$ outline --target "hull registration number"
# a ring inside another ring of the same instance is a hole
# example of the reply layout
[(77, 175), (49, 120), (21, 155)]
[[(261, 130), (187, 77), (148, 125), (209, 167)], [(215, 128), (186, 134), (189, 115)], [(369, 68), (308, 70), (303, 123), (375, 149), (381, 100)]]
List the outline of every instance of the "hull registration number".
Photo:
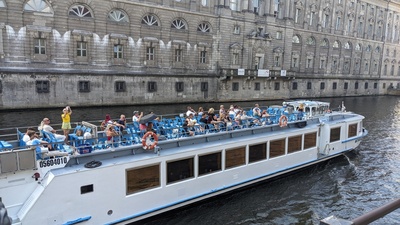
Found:
[(45, 160), (41, 160), (39, 163), (40, 168), (50, 167), (52, 166), (66, 164), (68, 161), (67, 157), (63, 157), (61, 158), (54, 158)]

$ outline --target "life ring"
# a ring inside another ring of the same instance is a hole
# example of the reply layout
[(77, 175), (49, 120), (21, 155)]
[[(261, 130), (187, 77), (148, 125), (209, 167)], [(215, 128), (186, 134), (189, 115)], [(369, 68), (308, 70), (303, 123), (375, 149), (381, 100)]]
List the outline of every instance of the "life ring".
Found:
[(279, 126), (282, 127), (286, 127), (288, 122), (288, 120), (287, 116), (283, 115), (282, 115), (279, 120)]
[(84, 167), (87, 168), (94, 168), (98, 167), (102, 165), (102, 163), (103, 162), (94, 160), (92, 161), (91, 161), (85, 164)]
[[(143, 136), (142, 141), (142, 145), (144, 149), (154, 149), (154, 148), (158, 143), (158, 135), (151, 131), (149, 131)], [(152, 143), (150, 139), (152, 137), (154, 140)]]

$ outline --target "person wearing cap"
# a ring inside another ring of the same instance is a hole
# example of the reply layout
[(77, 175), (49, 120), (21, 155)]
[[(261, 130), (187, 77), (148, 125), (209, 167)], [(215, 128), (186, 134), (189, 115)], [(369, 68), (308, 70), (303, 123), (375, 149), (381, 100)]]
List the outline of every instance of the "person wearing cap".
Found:
[(109, 124), (113, 124), (113, 122), (109, 114), (106, 114), (105, 119), (106, 120), (103, 120), (100, 126), (101, 130), (105, 131), (103, 130), (105, 130), (107, 125)]

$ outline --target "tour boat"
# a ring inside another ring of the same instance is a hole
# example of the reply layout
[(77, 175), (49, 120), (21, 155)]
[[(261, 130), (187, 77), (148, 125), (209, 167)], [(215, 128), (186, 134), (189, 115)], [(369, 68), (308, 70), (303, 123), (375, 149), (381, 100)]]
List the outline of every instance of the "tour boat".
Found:
[(160, 121), (155, 120), (155, 133), (151, 132), (146, 133), (138, 131), (134, 123), (112, 142), (105, 140), (104, 133), (93, 123), (83, 122), (79, 123), (80, 128), (88, 128), (91, 138), (80, 137), (69, 137), (75, 146), (67, 146), (55, 143), (51, 143), (61, 151), (71, 152), (67, 156), (37, 157), (35, 148), (24, 147), (18, 148), (19, 141), (0, 141), (0, 201), (4, 204), (4, 208), (0, 210), (1, 220), (6, 225), (8, 218), (11, 224), (124, 224), (137, 221), (208, 198), (331, 159), (356, 148), (362, 139), (368, 132), (363, 126), (363, 116), (345, 110), (344, 104), (339, 110), (331, 110), (329, 103), (309, 100), (286, 101), (282, 105), (263, 108), (269, 113), (267, 117), (254, 118), (251, 114), (246, 119), (224, 126), (206, 126), (198, 121), (193, 129), (194, 136), (189, 136), (181, 124), (182, 117), (160, 117)]

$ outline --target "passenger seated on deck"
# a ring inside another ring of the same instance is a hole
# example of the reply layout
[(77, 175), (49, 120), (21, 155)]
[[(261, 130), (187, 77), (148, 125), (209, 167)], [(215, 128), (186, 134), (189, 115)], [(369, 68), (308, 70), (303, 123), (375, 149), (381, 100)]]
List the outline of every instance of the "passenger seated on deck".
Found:
[(66, 138), (66, 136), (64, 135), (56, 134), (56, 130), (55, 130), (49, 125), (50, 123), (50, 119), (48, 118), (44, 118), (41, 123), (38, 129), (41, 130), (51, 133), (53, 133), (58, 143), (59, 142), (64, 142)]
[(218, 128), (219, 130), (219, 123), (221, 123), (221, 121), (218, 121), (218, 119), (216, 115), (213, 113), (215, 112), (214, 108), (210, 108), (208, 112), (208, 119), (207, 123), (209, 124), (213, 124), (217, 130)]
[(36, 132), (35, 131), (35, 129), (31, 127), (30, 127), (28, 128), (27, 129), (27, 130), (22, 139), (25, 143), (29, 142), (31, 138), (29, 135), (30, 131)]
[(255, 104), (255, 107), (253, 109), (253, 117), (261, 117), (261, 109), (259, 108), (259, 104)]
[(106, 114), (105, 119), (106, 120), (103, 120), (100, 126), (100, 127), (102, 131), (106, 130), (108, 124), (112, 124), (114, 121), (113, 122), (109, 114)]
[(271, 116), (267, 113), (267, 110), (263, 110), (261, 114), (263, 118)]
[(187, 136), (193, 136), (194, 134), (195, 133), (191, 130), (194, 128), (195, 122), (193, 120), (193, 114), (189, 114), (189, 115), (185, 120), (182, 126), (185, 131)]
[[(44, 141), (38, 139), (38, 136), (35, 131), (29, 131), (29, 135), (30, 139), (27, 143), (28, 146), (37, 146), (35, 147), (36, 151), (36, 158), (38, 159), (42, 159), (42, 155), (44, 155), (44, 157), (65, 156), (69, 154), (66, 152), (55, 151), (51, 151), (51, 148), (48, 142)], [(48, 147), (43, 146), (43, 145), (47, 145)]]
[(125, 115), (121, 114), (120, 119), (116, 122), (113, 124), (119, 127), (119, 130), (121, 134), (126, 127), (126, 119)]

